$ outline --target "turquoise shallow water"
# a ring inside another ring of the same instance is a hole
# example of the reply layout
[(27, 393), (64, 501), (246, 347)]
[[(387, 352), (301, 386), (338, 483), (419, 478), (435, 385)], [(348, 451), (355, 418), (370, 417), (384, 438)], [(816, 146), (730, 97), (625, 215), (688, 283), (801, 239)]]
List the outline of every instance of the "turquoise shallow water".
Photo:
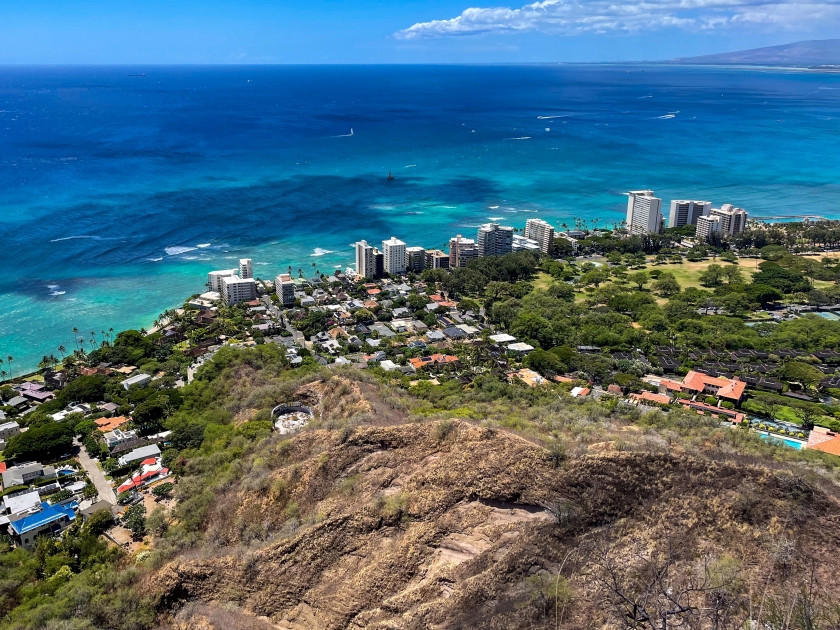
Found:
[[(609, 224), (622, 219), (627, 189), (652, 187), (662, 198), (700, 198), (743, 206), (753, 215), (813, 214), (840, 217), (840, 75), (776, 70), (616, 66), (330, 67), (0, 68), (0, 229), (5, 236), (0, 255), (0, 356), (15, 355), (15, 370), (30, 369), (61, 344), (73, 348), (73, 326), (85, 332), (150, 325), (156, 314), (202, 288), (207, 270), (232, 266), (240, 256), (253, 257), (257, 276), (271, 277), (288, 266), (326, 271), (352, 263), (350, 243), (362, 237), (374, 242), (395, 235), (414, 245), (439, 246), (456, 233), (470, 234), (490, 217), (519, 227), (532, 215), (571, 225), (576, 216)], [(390, 168), (397, 180), (385, 180)]]

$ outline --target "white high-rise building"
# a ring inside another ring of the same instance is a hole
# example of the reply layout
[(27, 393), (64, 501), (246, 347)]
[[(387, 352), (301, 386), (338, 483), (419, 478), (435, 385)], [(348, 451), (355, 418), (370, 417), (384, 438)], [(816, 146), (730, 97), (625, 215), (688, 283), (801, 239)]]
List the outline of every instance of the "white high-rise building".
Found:
[(721, 232), (721, 217), (713, 215), (709, 215), (698, 217), (695, 235), (698, 240), (704, 241), (708, 240), (711, 234)]
[(295, 285), (290, 274), (279, 274), (275, 280), (275, 291), (282, 304), (285, 306), (290, 306), (294, 305), (295, 299)]
[(697, 224), (697, 219), (701, 216), (709, 216), (711, 209), (711, 202), (705, 201), (679, 200), (671, 200), (670, 211), (668, 227), (671, 228)]
[(719, 208), (711, 208), (710, 215), (720, 217), (721, 221), (720, 226), (720, 231), (725, 234), (731, 235), (735, 235), (744, 231), (748, 217), (747, 212), (740, 208), (736, 208), (729, 204), (724, 204)]
[(449, 260), (449, 268), (466, 267), (469, 261), (479, 256), (479, 251), (478, 246), (473, 239), (464, 238), (460, 235), (450, 239), (449, 246), (450, 251)]
[(554, 228), (547, 222), (541, 219), (528, 219), (526, 222), (524, 237), (528, 239), (535, 241), (539, 244), (540, 250), (544, 253), (550, 253), (552, 249), (554, 237)]
[(356, 272), (359, 277), (364, 278), (372, 278), (376, 276), (376, 271), (375, 248), (371, 246), (364, 240), (355, 243), (356, 255)]
[(250, 301), (256, 299), (256, 284), (253, 278), (244, 279), (237, 276), (227, 276), (222, 279), (222, 289), (221, 294), (226, 303), (230, 305), (245, 301)]
[(236, 269), (230, 269), (226, 270), (222, 270), (212, 271), (208, 273), (208, 284), (210, 291), (222, 293), (222, 279), (226, 277), (235, 276), (238, 270)]
[(253, 278), (252, 259), (248, 258), (244, 259), (239, 259), (239, 277), (243, 279)]
[(645, 234), (661, 232), (663, 221), (661, 210), (661, 199), (655, 197), (652, 190), (628, 191), (628, 204), (626, 221), (627, 227), (631, 234)]
[(502, 226), (497, 223), (489, 223), (481, 226), (478, 231), (477, 236), (478, 256), (499, 256), (512, 252), (513, 227)]
[(406, 244), (402, 241), (392, 236), (390, 239), (382, 241), (382, 250), (384, 257), (384, 271), (389, 274), (396, 275), (405, 273), (406, 269)]

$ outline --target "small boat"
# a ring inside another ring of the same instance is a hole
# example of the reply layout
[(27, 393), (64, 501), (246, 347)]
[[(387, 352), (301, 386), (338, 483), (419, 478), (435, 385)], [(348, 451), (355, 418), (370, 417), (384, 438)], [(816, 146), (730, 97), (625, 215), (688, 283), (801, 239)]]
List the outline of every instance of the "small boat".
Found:
[(395, 178), (392, 174), (390, 168), (389, 171), (387, 179), (390, 181), (395, 179)]

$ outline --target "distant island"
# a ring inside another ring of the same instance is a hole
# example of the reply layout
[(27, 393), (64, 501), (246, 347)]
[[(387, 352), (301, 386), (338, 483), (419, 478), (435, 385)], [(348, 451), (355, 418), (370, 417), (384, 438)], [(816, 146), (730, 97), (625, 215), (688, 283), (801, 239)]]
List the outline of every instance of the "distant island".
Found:
[(674, 59), (669, 63), (707, 65), (734, 65), (738, 64), (806, 67), (837, 66), (840, 70), (840, 39), (830, 39), (828, 40), (818, 40), (802, 41), (783, 45), (759, 48), (740, 51)]

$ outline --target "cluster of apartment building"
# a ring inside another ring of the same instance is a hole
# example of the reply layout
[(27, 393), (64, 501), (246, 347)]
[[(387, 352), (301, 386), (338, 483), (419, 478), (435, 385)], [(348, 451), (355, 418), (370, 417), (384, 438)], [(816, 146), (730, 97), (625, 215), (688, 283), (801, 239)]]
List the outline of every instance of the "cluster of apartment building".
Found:
[[(719, 208), (713, 208), (710, 201), (684, 200), (672, 200), (667, 226), (672, 228), (692, 225), (696, 225), (696, 238), (706, 240), (713, 234), (735, 235), (744, 231), (748, 217), (747, 212), (730, 204), (724, 204)], [(640, 234), (661, 233), (666, 225), (662, 210), (662, 199), (655, 197), (653, 190), (638, 190), (627, 192), (628, 200), (626, 222), (627, 228), (631, 234)]]
[[(365, 278), (379, 278), (387, 275), (398, 275), (408, 272), (421, 272), (426, 269), (465, 267), (473, 259), (489, 256), (501, 256), (512, 252), (526, 250), (551, 253), (555, 236), (554, 228), (546, 221), (539, 219), (528, 219), (523, 235), (515, 234), (514, 227), (506, 226), (493, 222), (479, 226), (475, 239), (465, 237), (459, 234), (449, 239), (449, 252), (415, 246), (407, 246), (405, 242), (395, 237), (382, 241), (380, 249), (364, 240), (358, 241), (355, 245), (356, 275)], [(287, 279), (282, 273), (275, 284), (279, 287), (281, 282), (291, 282), (291, 278)], [(278, 296), (283, 297), (278, 287)]]
[(251, 258), (240, 259), (238, 268), (212, 271), (208, 273), (208, 282), (209, 292), (203, 295), (198, 299), (210, 302), (221, 299), (230, 305), (245, 301), (251, 301), (257, 297), (256, 281), (253, 276), (253, 264)]

